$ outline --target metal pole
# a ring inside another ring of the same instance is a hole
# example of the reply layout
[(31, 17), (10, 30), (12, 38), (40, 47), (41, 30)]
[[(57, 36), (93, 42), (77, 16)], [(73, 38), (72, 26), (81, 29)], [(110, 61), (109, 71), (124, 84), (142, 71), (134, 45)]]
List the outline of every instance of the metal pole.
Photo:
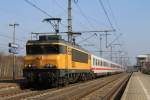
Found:
[(72, 11), (71, 13), (72, 7), (71, 8), (72, 5), (72, 1), (70, 0), (68, 0), (68, 42), (72, 42)]
[(100, 44), (100, 57), (102, 57), (102, 35), (100, 33), (100, 42), (99, 40)]
[[(9, 26), (12, 26), (14, 30), (13, 33), (13, 44), (15, 44), (15, 36), (16, 26), (19, 26), (19, 24), (15, 24), (17, 23), (13, 24), (9, 24)], [(16, 77), (15, 72), (15, 60), (16, 62), (15, 58), (15, 54), (13, 52), (13, 80), (15, 80), (15, 75)]]
[(113, 46), (120, 45), (122, 44), (111, 44), (110, 47), (110, 59), (112, 62), (113, 58), (113, 52), (112, 54), (113, 50)]
[(113, 47), (111, 45), (110, 50), (111, 48), (110, 57), (111, 62), (112, 60), (112, 51)]
[(108, 42), (107, 37), (108, 34), (106, 30), (105, 34), (106, 32), (106, 49), (107, 47), (107, 40)]
[[(15, 61), (15, 54), (13, 52), (13, 80), (15, 80), (15, 75), (16, 77), (15, 72), (15, 64), (16, 66)], [(15, 30), (16, 26), (15, 28), (16, 24), (14, 24), (14, 28), (13, 37), (13, 42), (15, 45)]]

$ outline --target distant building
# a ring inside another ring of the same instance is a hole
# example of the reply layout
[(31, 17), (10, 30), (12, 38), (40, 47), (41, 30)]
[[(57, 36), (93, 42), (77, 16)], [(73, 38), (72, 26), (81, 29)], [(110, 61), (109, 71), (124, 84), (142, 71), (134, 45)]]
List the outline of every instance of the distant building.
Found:
[(150, 72), (150, 54), (146, 54), (142, 55), (138, 55), (137, 58), (137, 66), (139, 66), (139, 68), (141, 71), (145, 71)]

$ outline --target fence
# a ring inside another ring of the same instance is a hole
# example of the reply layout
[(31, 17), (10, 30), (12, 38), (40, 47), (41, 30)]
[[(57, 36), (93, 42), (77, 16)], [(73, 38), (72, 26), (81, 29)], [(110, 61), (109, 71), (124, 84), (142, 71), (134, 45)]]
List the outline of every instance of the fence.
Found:
[[(6, 55), (2, 53), (0, 53), (0, 79), (8, 79), (12, 78), (13, 72), (13, 58), (12, 60), (13, 56), (11, 55)], [(18, 78), (22, 77), (22, 71), (24, 63), (23, 61), (23, 57), (19, 56), (17, 56), (16, 59), (15, 70), (16, 78)]]

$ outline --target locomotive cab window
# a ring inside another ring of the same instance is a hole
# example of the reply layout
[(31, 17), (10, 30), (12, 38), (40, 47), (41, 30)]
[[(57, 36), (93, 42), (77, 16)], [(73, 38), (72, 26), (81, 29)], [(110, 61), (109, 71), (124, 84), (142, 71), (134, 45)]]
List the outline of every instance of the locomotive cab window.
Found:
[(40, 45), (28, 45), (26, 46), (26, 50), (27, 54), (33, 54), (31, 55), (42, 54), (53, 54), (66, 53), (66, 47), (65, 46), (54, 44), (56, 45), (52, 44), (42, 44)]

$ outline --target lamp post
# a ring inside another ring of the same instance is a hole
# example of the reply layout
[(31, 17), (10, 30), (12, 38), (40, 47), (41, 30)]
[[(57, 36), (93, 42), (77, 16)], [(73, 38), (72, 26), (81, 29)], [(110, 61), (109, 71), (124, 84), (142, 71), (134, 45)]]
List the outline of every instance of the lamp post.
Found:
[[(13, 27), (13, 44), (15, 44), (15, 37), (16, 31), (15, 33), (16, 29), (16, 26), (19, 26), (19, 24), (15, 23), (13, 24), (9, 24), (9, 26)], [(15, 53), (13, 53), (13, 80), (15, 80)]]

